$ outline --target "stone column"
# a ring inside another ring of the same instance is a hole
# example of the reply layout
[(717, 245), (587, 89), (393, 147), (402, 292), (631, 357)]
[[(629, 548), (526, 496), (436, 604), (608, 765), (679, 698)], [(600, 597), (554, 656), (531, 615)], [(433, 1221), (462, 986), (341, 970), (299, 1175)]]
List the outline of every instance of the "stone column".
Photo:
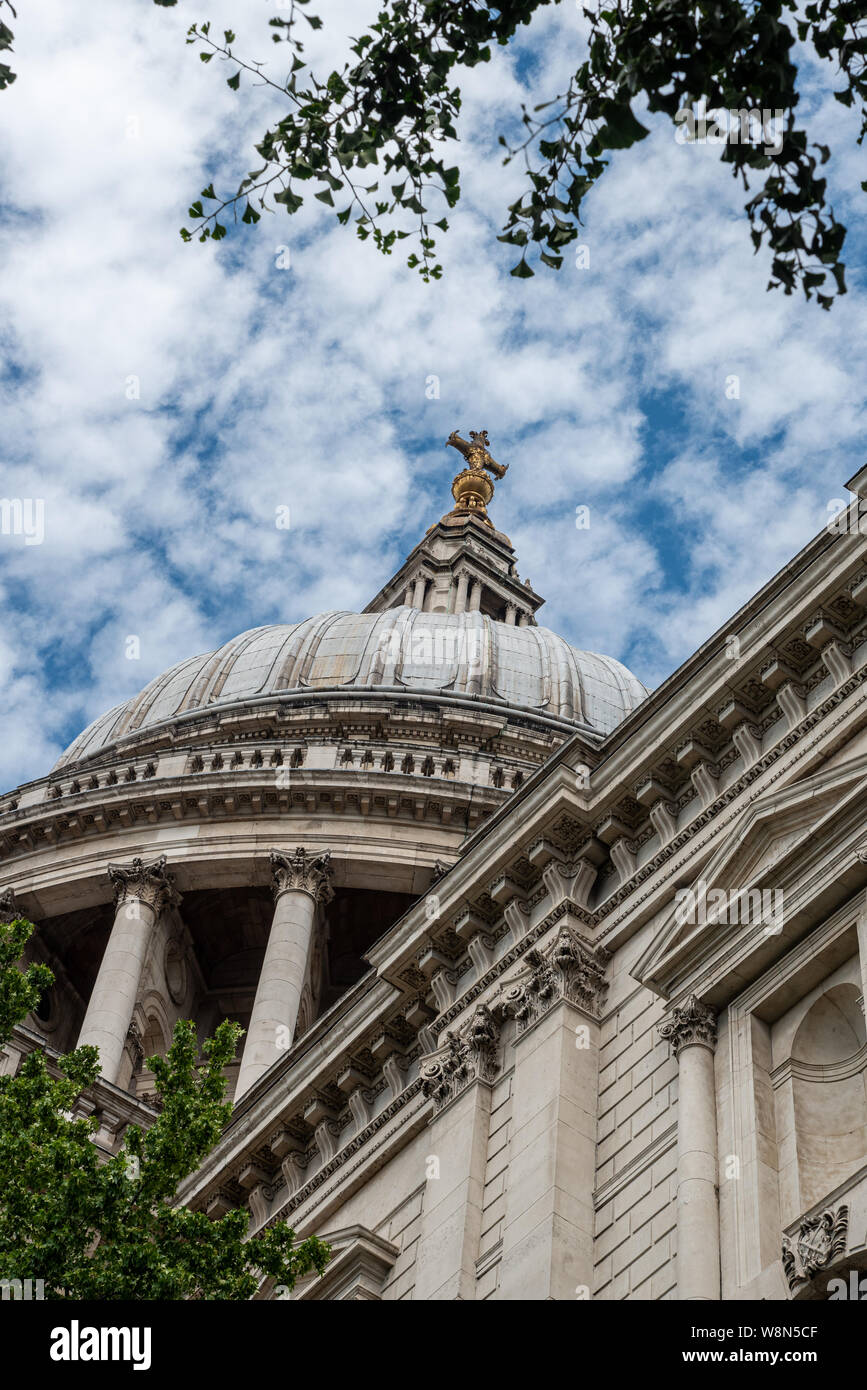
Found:
[(113, 864), (108, 866), (108, 875), (114, 887), (116, 908), (115, 919), (88, 1005), (77, 1046), (94, 1045), (99, 1049), (101, 1070), (107, 1080), (116, 1083), (136, 1002), (143, 966), (155, 923), (166, 905), (181, 902), (165, 869), (166, 856), (147, 864), (137, 857), (129, 865)]
[(427, 581), (423, 575), (419, 575), (415, 581), (414, 593), (412, 607), (423, 611), (424, 605), (426, 585)]
[(512, 603), (508, 603), (506, 606), (505, 615), (505, 621), (506, 625), (516, 625), (516, 621), (517, 609), (516, 605)]
[(678, 1062), (677, 1215), (677, 1297), (679, 1301), (721, 1299), (717, 1140), (714, 1053), (717, 1034), (714, 1012), (692, 995), (659, 1028), (660, 1036), (669, 1040)]
[(482, 591), (482, 585), (480, 579), (474, 579), (471, 586), (468, 608), (469, 611), (478, 611), (480, 607)]
[(469, 574), (465, 569), (459, 571), (457, 578), (457, 588), (454, 609), (454, 614), (460, 614), (466, 611)]
[(291, 1044), (312, 948), (317, 907), (332, 896), (329, 880), (332, 872), (329, 852), (318, 858), (298, 848), (289, 854), (276, 850), (271, 851), (275, 909), (246, 1039), (234, 1098), (236, 1102)]

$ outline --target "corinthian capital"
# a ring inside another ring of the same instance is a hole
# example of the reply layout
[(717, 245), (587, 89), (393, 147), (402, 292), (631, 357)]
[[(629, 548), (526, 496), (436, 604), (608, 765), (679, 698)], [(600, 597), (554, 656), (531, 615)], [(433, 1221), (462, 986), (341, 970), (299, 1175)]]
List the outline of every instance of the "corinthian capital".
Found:
[(479, 1005), (469, 1020), (457, 1032), (448, 1030), (446, 1044), (433, 1053), (422, 1056), (420, 1060), (420, 1073), (424, 1094), (433, 1098), (435, 1115), (474, 1081), (479, 1080), (491, 1085), (500, 1068), (499, 1042), (500, 1028), (492, 1012), (484, 1005)]
[(282, 894), (289, 891), (307, 892), (316, 902), (328, 902), (334, 894), (329, 881), (333, 871), (328, 850), (322, 856), (313, 856), (300, 847), (291, 853), (271, 849), (270, 856), (275, 900)]
[(167, 905), (180, 903), (181, 899), (173, 885), (173, 876), (166, 872), (167, 857), (163, 855), (148, 864), (140, 858), (134, 858), (130, 864), (109, 864), (107, 872), (113, 886), (116, 906), (120, 906), (127, 901), (136, 900), (145, 904), (158, 916)]
[(497, 1016), (510, 1016), (516, 1020), (519, 1037), (560, 1001), (565, 999), (592, 1017), (598, 1019), (608, 987), (604, 970), (611, 957), (604, 948), (590, 945), (565, 925), (560, 930), (553, 942), (543, 949), (533, 948), (527, 952), (522, 969), (502, 985), (491, 1001), (491, 1007)]
[(704, 1004), (694, 994), (689, 996), (683, 1005), (672, 1010), (671, 1017), (658, 1026), (659, 1036), (670, 1043), (677, 1058), (684, 1047), (692, 1045), (702, 1045), (713, 1051), (716, 1045), (717, 1037), (716, 1019), (714, 1011)]

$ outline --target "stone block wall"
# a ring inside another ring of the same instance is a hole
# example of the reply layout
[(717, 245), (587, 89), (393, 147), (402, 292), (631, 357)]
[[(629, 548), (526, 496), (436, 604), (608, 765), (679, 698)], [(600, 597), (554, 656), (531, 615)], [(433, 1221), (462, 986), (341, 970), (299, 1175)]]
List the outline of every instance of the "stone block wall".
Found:
[[(628, 976), (626, 960), (613, 963), (612, 987), (601, 1027), (593, 1298), (657, 1300), (676, 1296), (676, 1215), (677, 1065), (668, 1044), (658, 1037), (657, 1026), (664, 1014), (664, 1003)], [(634, 955), (635, 943), (630, 943), (629, 958)]]

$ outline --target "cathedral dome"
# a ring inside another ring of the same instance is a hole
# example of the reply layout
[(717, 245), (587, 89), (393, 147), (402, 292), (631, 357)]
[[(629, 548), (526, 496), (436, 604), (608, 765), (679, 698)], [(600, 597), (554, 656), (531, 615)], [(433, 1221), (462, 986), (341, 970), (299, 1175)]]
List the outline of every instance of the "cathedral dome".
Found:
[(375, 692), (387, 697), (429, 693), (443, 700), (473, 701), (525, 711), (539, 717), (572, 723), (601, 735), (611, 732), (647, 694), (646, 688), (616, 659), (575, 649), (547, 627), (509, 625), (476, 610), (459, 613), (425, 612), (406, 605), (377, 612), (328, 612), (291, 625), (267, 625), (244, 632), (214, 651), (187, 659), (155, 678), (137, 695), (101, 716), (73, 741), (56, 764), (57, 768), (96, 756), (115, 743), (208, 709), (293, 693), (328, 694)]

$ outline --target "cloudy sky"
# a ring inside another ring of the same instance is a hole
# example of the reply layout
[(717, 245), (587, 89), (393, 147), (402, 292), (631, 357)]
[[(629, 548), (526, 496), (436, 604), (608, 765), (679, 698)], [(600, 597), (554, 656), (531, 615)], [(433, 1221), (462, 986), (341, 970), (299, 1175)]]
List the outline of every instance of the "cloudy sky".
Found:
[[(442, 447), (450, 430), (489, 429), (494, 457), (512, 466), (495, 499), (494, 522), (514, 540), (521, 571), (548, 600), (539, 618), (578, 646), (615, 655), (655, 686), (820, 529), (845, 480), (861, 465), (865, 336), (863, 153), (854, 145), (855, 119), (830, 98), (829, 71), (806, 76), (811, 134), (835, 149), (828, 173), (838, 215), (849, 225), (849, 295), (830, 313), (766, 289), (769, 261), (753, 255), (739, 189), (712, 146), (681, 146), (663, 119), (638, 149), (617, 155), (588, 204), (583, 240), (591, 263), (518, 281), (507, 275), (516, 255), (494, 239), (520, 184), (499, 162), (496, 140), (521, 106), (553, 94), (582, 56), (581, 7), (563, 0), (507, 50), (466, 78), (461, 132), (462, 204), (440, 249), (446, 276), (431, 286), (340, 227), (325, 207), (234, 231), (221, 245), (181, 244), (187, 204), (211, 177), (226, 191), (255, 161), (252, 144), (276, 109), (266, 88), (237, 97), (183, 39), (188, 23), (208, 18), (239, 33), (237, 50), (282, 66), (264, 25), (273, 7), (228, 0), (161, 10), (146, 0), (43, 0), (18, 7), (15, 87), (0, 96), (0, 409), (2, 413), (2, 497), (44, 501), (44, 541), (0, 533), (1, 788), (43, 775), (79, 729), (170, 665), (260, 623), (296, 620), (327, 608), (361, 609), (432, 521), (448, 509), (456, 456)], [(326, 27), (310, 46), (316, 73), (327, 72), (376, 6), (361, 0), (321, 0)], [(576, 507), (590, 507), (590, 528), (576, 529)], [(288, 505), (293, 525), (278, 530), (274, 516)], [(429, 376), (439, 377), (439, 399), (425, 390)]]

